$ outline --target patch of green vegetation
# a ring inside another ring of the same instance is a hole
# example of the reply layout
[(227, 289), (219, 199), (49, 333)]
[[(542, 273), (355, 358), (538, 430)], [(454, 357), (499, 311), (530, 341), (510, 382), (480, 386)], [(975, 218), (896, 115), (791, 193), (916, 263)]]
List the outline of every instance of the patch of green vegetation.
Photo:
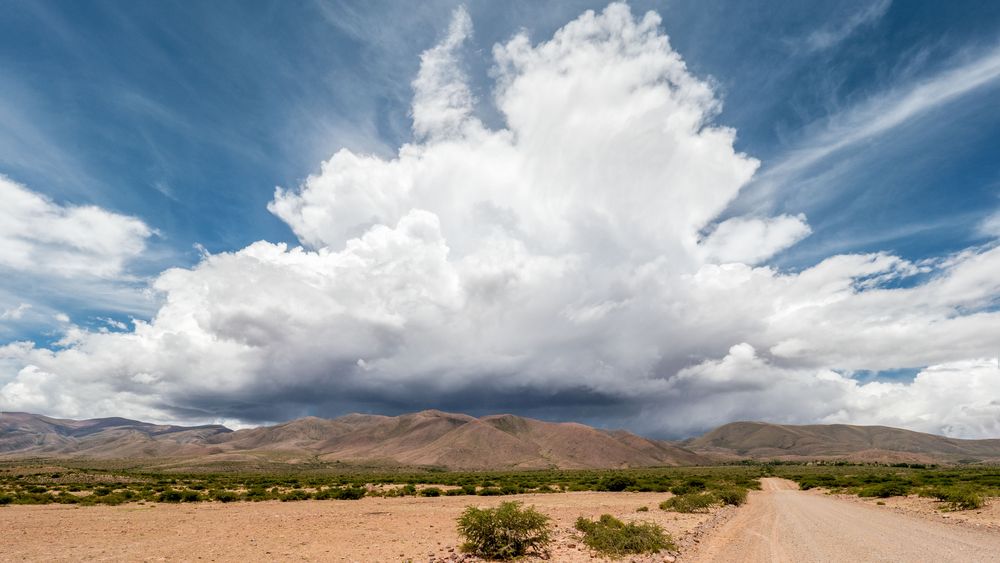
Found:
[(708, 492), (695, 493), (693, 492), (674, 496), (661, 503), (659, 507), (663, 510), (685, 513), (705, 512), (720, 501), (715, 494)]
[(838, 493), (855, 494), (862, 497), (885, 498), (915, 494), (925, 497), (935, 498), (946, 504), (944, 508), (952, 510), (965, 510), (979, 508), (985, 505), (987, 498), (1000, 496), (1000, 466), (960, 466), (945, 467), (923, 464), (898, 463), (889, 465), (870, 464), (856, 465), (842, 463), (789, 466), (777, 465), (775, 474), (796, 481), (802, 489), (821, 488)]
[(722, 504), (726, 505), (739, 506), (745, 503), (748, 495), (747, 489), (732, 487), (725, 487), (715, 492), (715, 495)]
[(862, 488), (857, 491), (857, 495), (863, 497), (869, 497), (886, 498), (898, 496), (904, 496), (908, 495), (911, 489), (911, 484), (905, 481), (889, 481)]
[(60, 503), (86, 505), (132, 502), (227, 502), (242, 501), (351, 500), (368, 495), (390, 497), (419, 495), (421, 490), (439, 489), (443, 495), (509, 495), (527, 493), (555, 493), (569, 491), (629, 491), (664, 492), (681, 487), (688, 489), (756, 488), (761, 469), (747, 466), (605, 470), (566, 470), (451, 472), (435, 468), (390, 471), (380, 468), (324, 462), (304, 462), (294, 466), (273, 464), (215, 465), (218, 473), (202, 472), (192, 473), (152, 471), (128, 462), (65, 460), (58, 467), (51, 461), (25, 462), (0, 462), (0, 494), (10, 498), (10, 504)]
[(603, 478), (599, 481), (597, 486), (598, 490), (614, 492), (620, 492), (635, 486), (637, 483), (636, 479), (627, 475), (621, 474), (614, 474)]
[(462, 550), (478, 556), (494, 559), (511, 559), (532, 553), (546, 557), (551, 539), (550, 518), (531, 507), (524, 508), (520, 502), (505, 502), (494, 508), (484, 509), (468, 506), (458, 520), (458, 531), (464, 540)]
[(210, 492), (209, 495), (212, 500), (225, 503), (234, 502), (240, 500), (240, 495), (232, 491), (215, 489)]
[(945, 503), (947, 508), (951, 510), (969, 510), (982, 508), (985, 504), (985, 500), (981, 494), (970, 488), (966, 487), (952, 487), (950, 488), (937, 488), (926, 492), (924, 496), (931, 496)]
[(583, 543), (593, 550), (603, 555), (617, 557), (634, 554), (656, 553), (662, 550), (676, 548), (670, 536), (666, 534), (660, 526), (651, 522), (633, 522), (625, 523), (609, 514), (603, 514), (596, 522), (580, 516), (574, 527), (583, 534)]
[(749, 462), (711, 467), (675, 467), (603, 470), (445, 471), (440, 468), (392, 468), (322, 461), (306, 461), (292, 465), (278, 462), (244, 463), (218, 463), (195, 472), (152, 469), (130, 460), (0, 461), (0, 498), (9, 499), (6, 504), (75, 504), (84, 506), (130, 502), (212, 502), (299, 500), (349, 500), (369, 496), (415, 496), (430, 488), (438, 488), (442, 495), (503, 495), (576, 491), (672, 492), (677, 497), (696, 500), (693, 510), (705, 510), (698, 505), (702, 498), (688, 495), (710, 495), (718, 503), (740, 504), (747, 490), (759, 488), (759, 477), (772, 475), (792, 479), (804, 489), (817, 487), (840, 493), (860, 494), (879, 499), (912, 493), (938, 499), (934, 491), (947, 491), (950, 496), (941, 499), (947, 509), (963, 509), (976, 503), (952, 500), (962, 491), (969, 491), (983, 502), (1000, 495), (1000, 467), (980, 465), (942, 467), (923, 464), (852, 464), (845, 462), (795, 464), (784, 462)]

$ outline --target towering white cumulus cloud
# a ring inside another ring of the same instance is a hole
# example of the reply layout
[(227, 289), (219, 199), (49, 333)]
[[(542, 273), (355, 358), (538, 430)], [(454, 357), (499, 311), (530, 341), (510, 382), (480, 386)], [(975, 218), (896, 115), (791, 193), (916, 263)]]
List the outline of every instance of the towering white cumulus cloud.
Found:
[[(521, 34), (494, 48), (495, 103), (507, 125), (495, 130), (478, 121), (459, 53), (472, 31), (467, 13), (458, 10), (440, 45), (424, 53), (414, 88), (414, 140), (390, 159), (340, 150), (297, 190), (277, 190), (269, 209), (291, 226), (305, 248), (259, 242), (237, 252), (208, 256), (196, 268), (168, 270), (154, 284), (166, 301), (156, 316), (126, 333), (102, 334), (72, 329), (56, 351), (19, 343), (0, 350), (0, 406), (72, 416), (114, 413), (164, 419), (273, 420), (308, 413), (437, 407), (461, 410), (519, 410), (561, 416), (587, 416), (646, 432), (680, 434), (738, 418), (765, 418), (788, 422), (841, 421), (878, 422), (971, 436), (998, 433), (1000, 387), (984, 360), (995, 348), (995, 300), (1000, 291), (1000, 250), (994, 245), (918, 265), (887, 254), (834, 256), (802, 272), (777, 272), (766, 261), (810, 233), (805, 216), (719, 218), (754, 173), (759, 163), (733, 149), (735, 132), (712, 122), (720, 106), (709, 84), (692, 75), (660, 29), (656, 14), (635, 18), (624, 4), (613, 4), (600, 14), (587, 12), (541, 43)], [(928, 367), (911, 383), (857, 383), (851, 371)], [(952, 407), (930, 406), (945, 386)]]

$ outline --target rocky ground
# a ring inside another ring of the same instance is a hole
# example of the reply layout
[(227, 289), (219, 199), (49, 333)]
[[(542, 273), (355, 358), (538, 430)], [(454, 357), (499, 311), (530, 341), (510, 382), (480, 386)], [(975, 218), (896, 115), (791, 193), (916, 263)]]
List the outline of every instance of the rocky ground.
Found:
[[(905, 497), (893, 497), (884, 499), (872, 498), (863, 498), (852, 495), (836, 494), (831, 496), (853, 503), (863, 504), (898, 513), (912, 515), (943, 522), (974, 528), (979, 528), (1000, 532), (1000, 499), (995, 498), (987, 500), (987, 505), (980, 509), (956, 511), (947, 510), (945, 504), (930, 498), (924, 498), (913, 495)], [(816, 494), (828, 494), (823, 491)]]

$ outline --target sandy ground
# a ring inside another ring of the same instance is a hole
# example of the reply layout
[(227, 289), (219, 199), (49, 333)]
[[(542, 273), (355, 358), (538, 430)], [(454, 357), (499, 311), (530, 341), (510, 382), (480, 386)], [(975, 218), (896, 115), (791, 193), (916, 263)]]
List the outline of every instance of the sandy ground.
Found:
[[(78, 507), (58, 505), (0, 507), (0, 561), (347, 561), (370, 562), (447, 560), (459, 544), (454, 521), (467, 505), (492, 506), (507, 500), (519, 500), (552, 517), (557, 527), (551, 561), (577, 562), (595, 559), (577, 540), (572, 526), (578, 516), (595, 517), (607, 512), (623, 519), (656, 521), (679, 540), (713, 517), (707, 514), (674, 514), (657, 509), (668, 494), (583, 492), (500, 497), (366, 498), (356, 501), (320, 501), (237, 503), (160, 504)], [(663, 555), (643, 561), (668, 561), (673, 558)], [(649, 506), (649, 512), (635, 512), (640, 506)]]
[(868, 561), (903, 562), (914, 561), (995, 562), (1000, 560), (1000, 533), (993, 529), (937, 521), (926, 516), (899, 511), (814, 493), (799, 491), (794, 483), (780, 479), (763, 479), (761, 492), (752, 492), (748, 503), (731, 519), (720, 526), (693, 551), (685, 554), (684, 561), (715, 562), (785, 562)]
[(893, 497), (884, 499), (870, 498), (863, 498), (852, 495), (844, 495), (838, 494), (831, 496), (851, 502), (872, 506), (899, 513), (919, 516), (938, 521), (962, 525), (968, 527), (985, 529), (1000, 533), (1000, 499), (991, 499), (988, 504), (981, 509), (972, 510), (954, 511), (941, 510), (944, 504), (934, 499), (928, 498), (922, 498), (915, 495), (904, 497)]

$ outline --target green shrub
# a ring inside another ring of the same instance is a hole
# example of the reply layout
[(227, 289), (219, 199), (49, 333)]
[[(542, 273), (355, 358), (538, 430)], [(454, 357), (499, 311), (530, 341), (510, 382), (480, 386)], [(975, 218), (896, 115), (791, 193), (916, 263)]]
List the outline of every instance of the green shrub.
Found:
[(672, 540), (659, 525), (651, 522), (637, 522), (624, 523), (620, 520), (608, 514), (604, 514), (596, 522), (583, 517), (579, 517), (575, 525), (576, 529), (583, 533), (583, 543), (600, 554), (616, 557), (631, 554), (656, 553), (664, 549), (675, 549)]
[(547, 554), (547, 547), (551, 540), (550, 518), (530, 507), (524, 508), (520, 502), (503, 502), (497, 508), (481, 509), (468, 506), (458, 520), (458, 532), (465, 539), (462, 550), (482, 557), (500, 559), (509, 559), (522, 556), (532, 552), (539, 555)]
[(747, 498), (747, 490), (745, 489), (733, 487), (717, 490), (714, 495), (725, 505), (739, 506), (745, 503)]
[(257, 486), (249, 489), (245, 494), (245, 499), (252, 501), (261, 501), (267, 499), (269, 495), (268, 491), (262, 487)]
[(482, 496), (499, 496), (503, 494), (500, 488), (494, 487), (485, 487), (478, 490), (477, 495)]
[(703, 511), (707, 511), (710, 507), (719, 501), (713, 493), (689, 493), (672, 497), (659, 505), (661, 509), (675, 512), (690, 513)]
[(865, 497), (887, 498), (895, 496), (906, 496), (910, 491), (910, 484), (903, 482), (894, 481), (863, 488), (858, 492), (858, 496)]
[(636, 479), (623, 475), (617, 474), (619, 475), (611, 475), (600, 480), (596, 489), (603, 491), (619, 492), (636, 485)]
[[(107, 505), (119, 505), (129, 501), (132, 497), (123, 493), (116, 493), (112, 494), (94, 497), (94, 502)], [(56, 502), (63, 502), (63, 498), (59, 498)], [(72, 501), (67, 503), (72, 504)]]
[(0, 495), (0, 505), (5, 505), (9, 504), (13, 501), (13, 497), (12, 497), (8, 495)]
[(930, 495), (948, 504), (948, 508), (952, 510), (968, 510), (982, 508), (985, 504), (984, 498), (978, 493), (970, 489), (958, 488), (950, 488), (946, 489), (935, 489)]
[(704, 479), (698, 478), (687, 479), (685, 485), (691, 489), (696, 490), (706, 490), (707, 484)]
[(226, 490), (213, 490), (210, 494), (211, 498), (216, 501), (225, 503), (232, 502), (239, 500), (239, 495), (234, 492)]
[(181, 502), (183, 497), (182, 492), (170, 489), (167, 489), (160, 493), (156, 499), (160, 502), (167, 502), (174, 503)]
[(299, 489), (294, 489), (283, 494), (279, 496), (282, 502), (308, 500), (312, 498), (312, 496), (309, 492)]
[(362, 487), (345, 487), (343, 488), (337, 489), (332, 498), (339, 500), (358, 500), (362, 498), (366, 495), (366, 489)]
[(63, 491), (54, 497), (55, 502), (62, 504), (77, 504), (81, 501), (74, 495), (70, 494), (69, 492)]
[(441, 489), (436, 487), (428, 487), (420, 491), (420, 495), (426, 497), (438, 497), (442, 495)]
[(500, 489), (500, 495), (508, 495), (519, 494), (523, 492), (522, 488), (517, 485), (513, 484), (503, 484)]

